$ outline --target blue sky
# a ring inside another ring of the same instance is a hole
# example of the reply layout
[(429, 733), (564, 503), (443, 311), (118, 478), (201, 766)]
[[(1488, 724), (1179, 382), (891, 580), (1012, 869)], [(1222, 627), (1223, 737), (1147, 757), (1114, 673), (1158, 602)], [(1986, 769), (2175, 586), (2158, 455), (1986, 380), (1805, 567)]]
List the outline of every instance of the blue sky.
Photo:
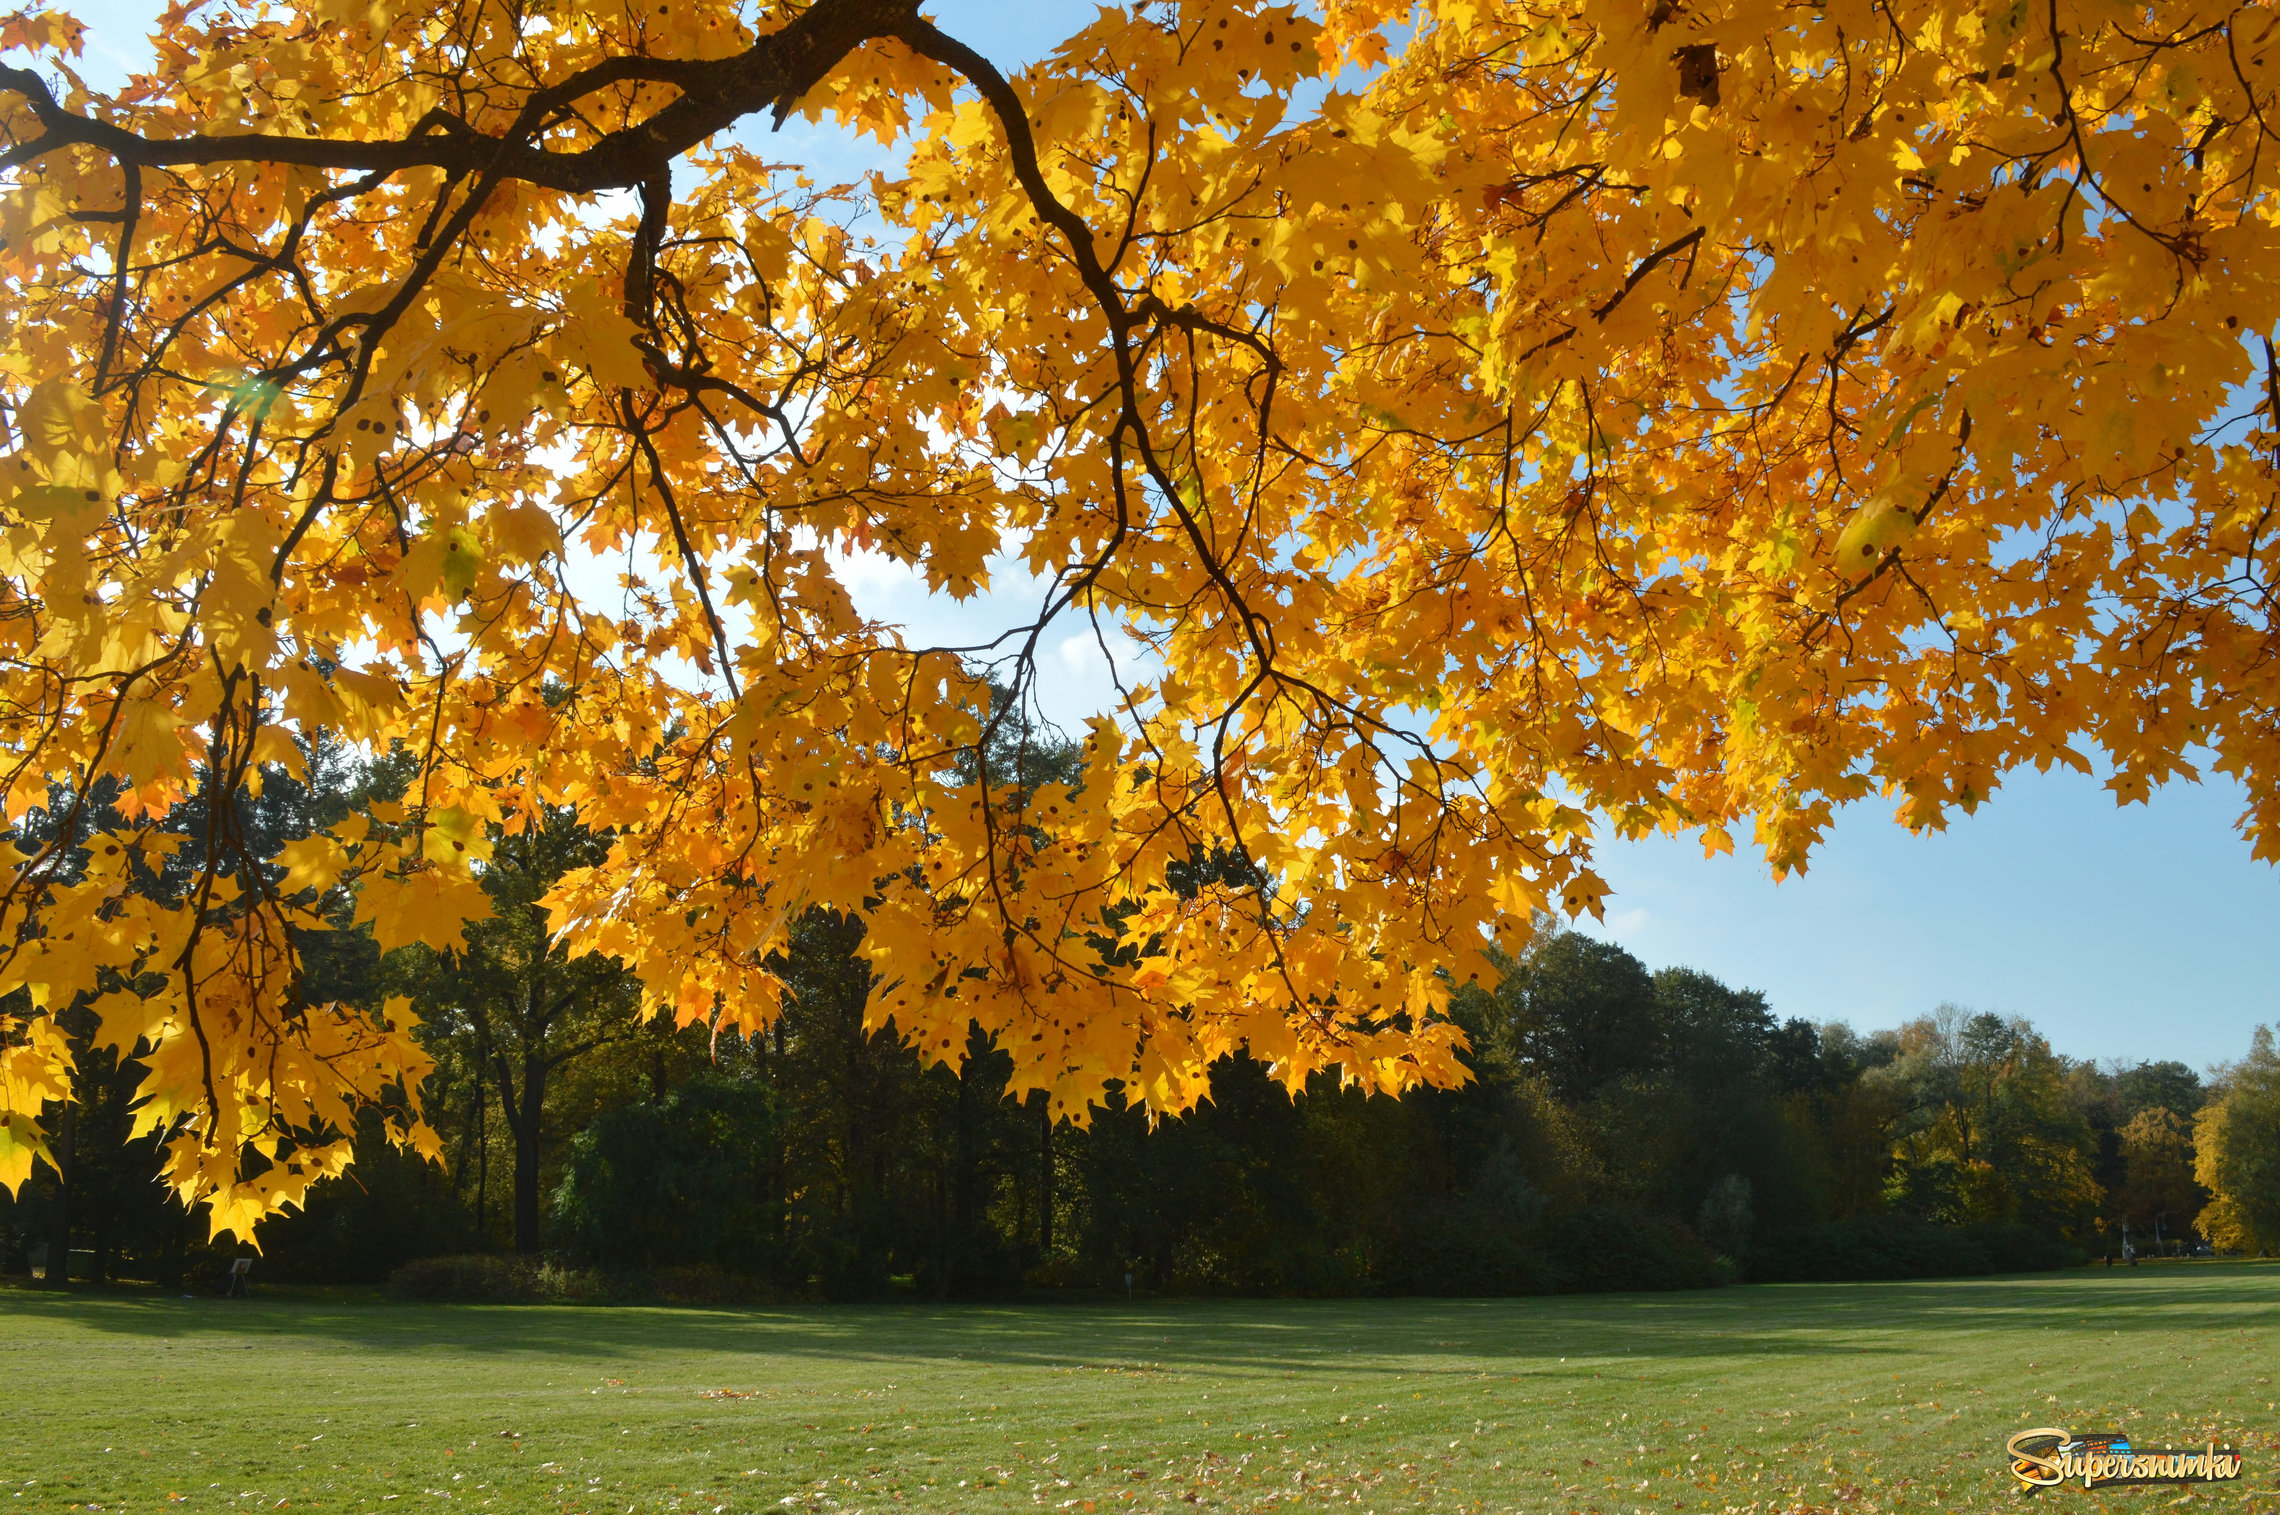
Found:
[(2028, 770), (2014, 775), (1992, 802), (1942, 833), (1914, 837), (1890, 819), (1890, 806), (1874, 801), (1850, 807), (1807, 873), (1775, 885), (1762, 859), (1745, 852), (1706, 862), (1693, 842), (1606, 847), (1601, 870), (1617, 892), (1600, 933), (1656, 966), (1684, 963), (1766, 992), (1777, 1013), (1887, 1027), (1945, 1001), (2032, 1019), (2064, 1053), (2102, 1059), (2177, 1058), (2197, 1067), (2245, 1053), (2253, 1025), (2280, 1016), (2280, 871), (2255, 861), (2231, 825), (2244, 801), (2232, 784), (2172, 785), (2145, 804), (2118, 810), (2097, 779)]
[[(1627, 947), (1652, 967), (1686, 964), (1765, 992), (1777, 1013), (1883, 1028), (1948, 1001), (2034, 1020), (2064, 1053), (2099, 1059), (2177, 1058), (2199, 1067), (2244, 1053), (2254, 1024), (2280, 1018), (2280, 870), (2254, 861), (2232, 826), (2244, 800), (2232, 784), (2177, 785), (2156, 793), (2151, 803), (2118, 810), (2094, 778), (2016, 773), (1991, 803), (1941, 834), (1913, 837), (1890, 820), (1890, 806), (1872, 801), (1846, 811), (1808, 872), (1775, 886), (1762, 860), (1747, 851), (1709, 861), (1687, 840), (1604, 846), (1600, 869), (1616, 892), (1605, 925), (1588, 928)], [(929, 14), (1010, 72), (1095, 15), (1091, 4), (941, 0)], [(66, 2), (90, 27), (86, 75), (107, 84), (146, 61), (153, 4)], [(866, 611), (926, 626), (929, 639), (993, 621), (1009, 607), (996, 595), (960, 610), (889, 574), (870, 574), (859, 592)], [(853, 178), (876, 151), (794, 121), (771, 143), (771, 157), (808, 161), (824, 179)], [(1068, 644), (1047, 687), (1058, 718), (1073, 722), (1098, 684), (1097, 654)]]

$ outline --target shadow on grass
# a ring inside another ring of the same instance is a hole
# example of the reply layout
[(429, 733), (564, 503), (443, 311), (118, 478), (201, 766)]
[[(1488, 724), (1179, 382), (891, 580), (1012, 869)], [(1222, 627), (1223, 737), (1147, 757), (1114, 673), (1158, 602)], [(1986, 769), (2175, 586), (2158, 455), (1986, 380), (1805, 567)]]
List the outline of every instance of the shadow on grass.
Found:
[(335, 1291), (280, 1291), (241, 1302), (123, 1292), (56, 1295), (21, 1287), (0, 1290), (0, 1350), (47, 1324), (147, 1341), (330, 1344), (383, 1352), (553, 1356), (605, 1361), (679, 1353), (888, 1363), (1079, 1368), (1146, 1363), (1176, 1370), (1297, 1371), (1331, 1368), (1351, 1353), (1413, 1373), (1606, 1371), (1651, 1360), (1828, 1356), (1918, 1352), (1927, 1332), (1950, 1340), (2039, 1324), (2124, 1332), (2198, 1333), (2265, 1320), (2280, 1296), (2280, 1265), (2205, 1265), (1918, 1282), (1741, 1286), (1711, 1292), (1502, 1299), (1034, 1301), (951, 1305), (908, 1303), (722, 1310), (587, 1306), (430, 1306)]

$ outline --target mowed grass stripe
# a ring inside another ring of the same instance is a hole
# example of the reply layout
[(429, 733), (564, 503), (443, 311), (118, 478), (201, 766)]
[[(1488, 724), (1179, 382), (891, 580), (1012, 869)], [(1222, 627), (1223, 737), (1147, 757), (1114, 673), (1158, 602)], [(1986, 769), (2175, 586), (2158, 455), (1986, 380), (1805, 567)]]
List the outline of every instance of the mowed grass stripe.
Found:
[[(2279, 1488), (2280, 1266), (2197, 1263), (1990, 1280), (1733, 1288), (1705, 1293), (1476, 1301), (1169, 1301), (705, 1310), (410, 1306), (345, 1293), (274, 1293), (248, 1301), (0, 1291), (0, 1369), (12, 1391), (0, 1456), (0, 1501), (14, 1509), (652, 1511), (1300, 1508), (1370, 1511), (1990, 1510), (2013, 1502), (1998, 1456), (2004, 1436), (2032, 1425), (2127, 1429), (2140, 1445), (2197, 1445), (2210, 1437), (2249, 1449), (2248, 1487)], [(2170, 1506), (2180, 1490), (2048, 1495), (2081, 1510)], [(2239, 1507), (2243, 1493), (2229, 1488), (2185, 1496)]]

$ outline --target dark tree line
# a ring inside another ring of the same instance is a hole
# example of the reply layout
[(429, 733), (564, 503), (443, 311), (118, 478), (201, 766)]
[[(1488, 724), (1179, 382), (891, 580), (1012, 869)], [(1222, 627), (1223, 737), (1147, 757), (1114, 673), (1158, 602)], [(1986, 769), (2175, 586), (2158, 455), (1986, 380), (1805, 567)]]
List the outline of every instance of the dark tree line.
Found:
[[(1008, 1061), (977, 1032), (959, 1071), (925, 1066), (890, 1033), (863, 1027), (870, 982), (859, 919), (816, 912), (798, 922), (783, 964), (787, 1009), (767, 1034), (749, 1040), (639, 1022), (633, 984), (610, 962), (563, 958), (536, 903), (563, 870), (596, 860), (606, 843), (561, 815), (498, 838), (483, 880), (497, 910), (452, 957), (414, 946), (382, 959), (338, 897), (339, 926), (308, 941), (311, 996), (368, 1005), (410, 994), (437, 1066), (425, 1095), (448, 1158), (440, 1170), (367, 1139), (353, 1172), (262, 1233), (265, 1275), (374, 1281), (419, 1256), (511, 1251), (610, 1279), (693, 1273), (786, 1294), (970, 1296), (1041, 1285), (1200, 1291), (1490, 1293), (1707, 1284), (1726, 1278), (1895, 1274), (2041, 1265), (2113, 1248), (2127, 1225), (2142, 1245), (2185, 1241), (2206, 1196), (2193, 1181), (2191, 1125), (2207, 1091), (2175, 1062), (2109, 1071), (2062, 1057), (2026, 1023), (1949, 1009), (1876, 1035), (1774, 1015), (1762, 996), (1686, 968), (1651, 972), (1618, 946), (1550, 928), (1488, 988), (1456, 995), (1473, 1082), (1387, 1101), (1320, 1083), (1295, 1101), (1240, 1057), (1215, 1068), (1208, 1104), (1160, 1124), (1113, 1102), (1081, 1129), (1007, 1096)], [(154, 1183), (153, 1138), (130, 1139), (131, 1061), (92, 1052), (52, 1166), (0, 1209), (7, 1267), (78, 1254), (82, 1272), (178, 1282), (218, 1256)], [(402, 764), (355, 766), (320, 748), (306, 782), (272, 773), (242, 821), (275, 846), (401, 791)], [(1034, 784), (1067, 761), (1011, 722), (995, 771)], [(171, 824), (201, 826), (194, 804)]]

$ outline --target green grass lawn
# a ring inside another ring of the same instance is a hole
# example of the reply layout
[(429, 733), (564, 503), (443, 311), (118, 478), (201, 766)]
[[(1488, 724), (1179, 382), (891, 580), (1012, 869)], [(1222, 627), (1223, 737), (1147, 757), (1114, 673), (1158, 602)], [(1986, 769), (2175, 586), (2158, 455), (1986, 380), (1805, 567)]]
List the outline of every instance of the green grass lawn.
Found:
[[(1739, 1287), (1703, 1293), (1477, 1301), (1189, 1301), (702, 1310), (412, 1306), (353, 1296), (274, 1294), (249, 1301), (0, 1290), (0, 1503), (13, 1510), (636, 1511), (1123, 1509), (1194, 1506), (1369, 1511), (1991, 1510), (2014, 1502), (1998, 1458), (2004, 1436), (2034, 1425), (2127, 1429), (2138, 1445), (2187, 1445), (2214, 1436), (2249, 1450), (2246, 1489), (2280, 1489), (2280, 1266), (2205, 1264), (1935, 1283)], [(2080, 1491), (2039, 1494), (2064, 1509), (2170, 1507), (2180, 1490)], [(2181, 1498), (2240, 1509), (2250, 1497), (2238, 1487)]]

